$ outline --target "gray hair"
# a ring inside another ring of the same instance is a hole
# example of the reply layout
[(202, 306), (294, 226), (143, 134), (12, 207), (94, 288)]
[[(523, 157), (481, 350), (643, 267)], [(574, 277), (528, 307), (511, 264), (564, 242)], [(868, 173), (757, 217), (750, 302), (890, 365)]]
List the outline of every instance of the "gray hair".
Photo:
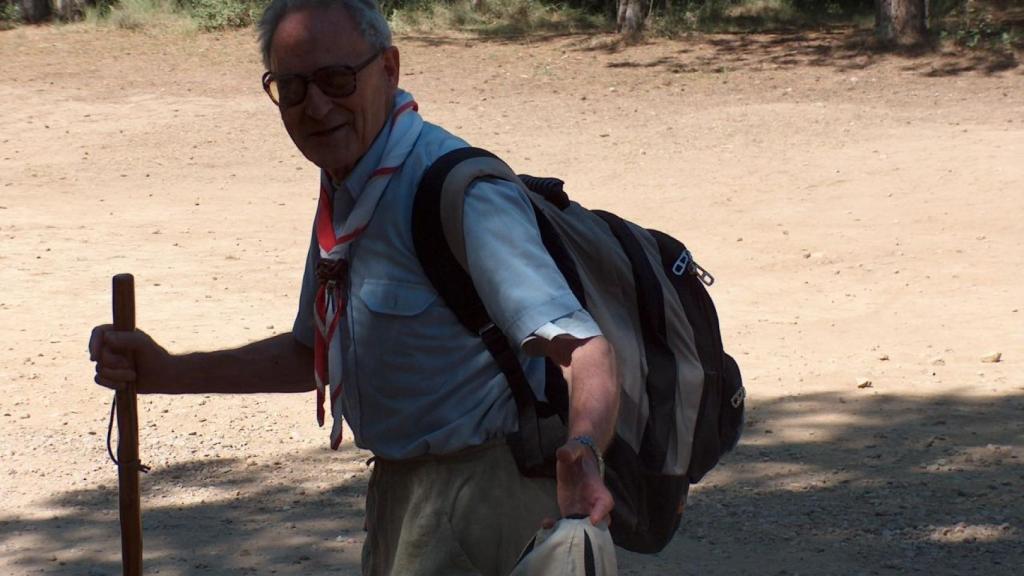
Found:
[(277, 28), (284, 16), (293, 11), (305, 8), (324, 8), (341, 7), (346, 9), (367, 42), (373, 50), (378, 51), (390, 47), (392, 42), (391, 30), (387, 21), (380, 11), (376, 0), (274, 0), (266, 7), (258, 24), (259, 42), (264, 65), (269, 71), (271, 43)]

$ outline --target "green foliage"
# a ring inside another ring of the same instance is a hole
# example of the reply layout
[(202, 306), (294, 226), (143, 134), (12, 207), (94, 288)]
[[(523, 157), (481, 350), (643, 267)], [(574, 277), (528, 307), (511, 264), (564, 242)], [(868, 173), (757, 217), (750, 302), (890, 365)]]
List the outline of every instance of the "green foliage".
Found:
[(110, 14), (118, 3), (118, 0), (94, 0), (96, 1), (90, 2), (91, 8), (95, 13), (96, 16), (106, 17)]
[(134, 30), (152, 27), (172, 27), (186, 31), (203, 30), (214, 30), (249, 26), (256, 21), (269, 0), (95, 0), (85, 13), (85, 20), (100, 25), (111, 25), (124, 29)]
[(542, 33), (571, 33), (588, 30), (596, 30), (605, 26), (604, 18), (579, 8), (574, 8), (564, 4), (551, 4), (536, 0), (481, 0), (476, 4), (471, 0), (430, 1), (426, 0), (392, 0), (381, 6), (397, 32), (430, 32), (440, 30), (459, 30), (488, 35), (511, 36)]
[(153, 28), (192, 31), (196, 28), (191, 19), (180, 11), (173, 0), (100, 0), (85, 8), (84, 16), (85, 22), (98, 26), (112, 26), (127, 30), (141, 30)]
[(1019, 3), (1008, 2), (973, 0), (936, 0), (933, 16), (933, 25), (939, 30), (941, 37), (952, 40), (958, 45), (969, 48), (976, 48), (1006, 52), (1024, 49), (1024, 7)]
[(136, 30), (144, 28), (148, 25), (162, 19), (165, 14), (169, 12), (169, 6), (161, 0), (121, 0), (118, 4), (110, 8), (109, 16), (110, 22), (119, 28), (130, 30)]
[(176, 0), (183, 11), (190, 15), (199, 27), (204, 30), (212, 30), (243, 27), (256, 23), (269, 0)]
[(0, 30), (7, 29), (14, 27), (21, 19), (20, 4), (15, 0), (0, 0)]

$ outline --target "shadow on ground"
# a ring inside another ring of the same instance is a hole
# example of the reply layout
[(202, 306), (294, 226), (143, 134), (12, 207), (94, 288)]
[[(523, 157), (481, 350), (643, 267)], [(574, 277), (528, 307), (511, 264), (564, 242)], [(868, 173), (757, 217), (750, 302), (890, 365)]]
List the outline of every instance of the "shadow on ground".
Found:
[[(342, 462), (352, 460), (355, 450), (350, 446), (338, 453), (322, 449), (280, 454), (280, 461), (259, 465), (236, 458), (200, 459), (155, 469), (141, 478), (145, 574), (358, 574), (363, 527), (362, 521), (367, 473), (342, 472)], [(8, 550), (7, 565), (17, 567), (17, 574), (63, 574), (79, 576), (112, 576), (121, 574), (116, 484), (69, 492), (54, 496), (48, 504), (53, 512), (40, 519), (0, 516), (0, 549)], [(305, 476), (315, 476), (335, 479), (318, 493), (303, 487)]]
[[(810, 66), (849, 72), (867, 70), (885, 61), (900, 59), (902, 71), (929, 77), (953, 77), (969, 74), (991, 75), (1013, 70), (1021, 72), (1020, 57), (1013, 52), (977, 49), (970, 50), (938, 44), (916, 48), (892, 49), (879, 46), (870, 30), (838, 26), (811, 30), (785, 30), (776, 32), (692, 34), (675, 42), (682, 47), (672, 57), (642, 58), (643, 51), (631, 49), (636, 45), (624, 41), (620, 35), (605, 33), (536, 33), (525, 35), (494, 33), (455, 37), (440, 35), (404, 35), (402, 40), (430, 46), (471, 46), (480, 43), (518, 45), (529, 43), (564, 42), (572, 49), (584, 52), (599, 52), (623, 58), (607, 64), (611, 69), (634, 68), (658, 69), (676, 74), (782, 70)], [(653, 40), (640, 40), (640, 46)]]
[(686, 574), (847, 574), (1016, 575), (1024, 564), (1024, 422), (1024, 394), (983, 401), (954, 395), (922, 399), (883, 395), (848, 395), (818, 394), (798, 396), (760, 403), (754, 398), (745, 443), (701, 484), (694, 487), (681, 532), (663, 557), (683, 558)]
[(969, 73), (989, 75), (1019, 68), (1019, 58), (1012, 52), (942, 48), (936, 46), (913, 49), (892, 50), (879, 47), (874, 41), (871, 31), (846, 28), (833, 28), (816, 31), (798, 31), (767, 33), (745, 33), (698, 35), (683, 43), (691, 46), (680, 49), (675, 57), (661, 57), (651, 60), (630, 59), (630, 50), (617, 41), (590, 43), (580, 49), (618, 54), (627, 58), (610, 64), (609, 68), (658, 68), (673, 73), (720, 73), (724, 72), (778, 70), (809, 66), (835, 69), (841, 71), (857, 71), (869, 69), (884, 60), (901, 59), (903, 71), (930, 77), (958, 76)]
[[(920, 399), (863, 392), (847, 395), (811, 394), (760, 402), (754, 396), (745, 443), (693, 490), (681, 532), (666, 551), (654, 557), (620, 556), (621, 574), (983, 574), (993, 576), (1017, 574), (1024, 561), (1024, 500), (1024, 394), (985, 400), (956, 395)], [(282, 451), (281, 462), (258, 465), (238, 459), (195, 460), (154, 471), (143, 480), (147, 574), (357, 574), (366, 472), (349, 464), (357, 454), (312, 450), (293, 454)], [(0, 547), (20, 573), (55, 573), (94, 576), (120, 574), (115, 486), (55, 494), (49, 503), (52, 513), (40, 518), (0, 517)], [(309, 490), (309, 477), (332, 479), (318, 491)]]

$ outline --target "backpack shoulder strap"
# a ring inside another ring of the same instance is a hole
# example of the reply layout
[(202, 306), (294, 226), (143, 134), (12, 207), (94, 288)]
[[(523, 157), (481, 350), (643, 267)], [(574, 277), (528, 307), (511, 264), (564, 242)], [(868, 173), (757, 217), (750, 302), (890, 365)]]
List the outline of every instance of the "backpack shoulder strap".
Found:
[(466, 148), (441, 157), (433, 166), (437, 168), (437, 172), (425, 174), (424, 181), (431, 178), (430, 186), (440, 186), (440, 195), (441, 225), (444, 236), (456, 259), (463, 267), (467, 269), (467, 260), (463, 226), (463, 213), (465, 193), (474, 181), (481, 178), (499, 178), (519, 185), (518, 178), (511, 168), (496, 156), (485, 150), (477, 148)]
[(513, 348), (507, 337), (491, 320), (467, 270), (462, 221), (464, 193), (475, 179), (486, 177), (496, 177), (516, 182), (515, 173), (492, 153), (476, 148), (462, 148), (443, 155), (426, 170), (417, 189), (413, 204), (412, 233), (415, 250), (425, 274), (447, 305), (466, 328), (479, 336), (507, 379), (518, 410), (519, 430), (510, 443), (521, 471), (531, 475), (544, 466), (536, 398)]
[(412, 221), (412, 237), (417, 256), (429, 280), (466, 329), (479, 334), (485, 326), (492, 323), (474, 286), (468, 270), (463, 224), (463, 213), (465, 193), (474, 180), (485, 177), (498, 177), (515, 181), (515, 175), (508, 166), (490, 152), (477, 148), (460, 148), (442, 155), (424, 172), (414, 198)]

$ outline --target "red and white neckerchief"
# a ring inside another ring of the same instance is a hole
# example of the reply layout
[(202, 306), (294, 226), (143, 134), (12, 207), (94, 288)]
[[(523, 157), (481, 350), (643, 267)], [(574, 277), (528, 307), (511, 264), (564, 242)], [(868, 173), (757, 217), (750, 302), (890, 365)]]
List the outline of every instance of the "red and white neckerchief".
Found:
[(387, 130), (385, 148), (379, 165), (371, 174), (342, 228), (338, 231), (333, 224), (333, 205), (328, 191), (331, 187), (329, 177), (322, 172), (319, 202), (316, 217), (315, 227), (321, 261), (317, 265), (318, 288), (314, 303), (315, 332), (314, 359), (314, 372), (317, 389), (317, 422), (323, 427), (325, 416), (324, 404), (327, 387), (330, 391), (330, 402), (333, 425), (331, 432), (331, 448), (337, 451), (342, 439), (342, 411), (340, 406), (342, 387), (342, 355), (338, 329), (339, 321), (345, 316), (347, 305), (349, 251), (351, 244), (366, 228), (391, 177), (401, 166), (412, 149), (419, 135), (423, 122), (412, 94), (398, 90)]

